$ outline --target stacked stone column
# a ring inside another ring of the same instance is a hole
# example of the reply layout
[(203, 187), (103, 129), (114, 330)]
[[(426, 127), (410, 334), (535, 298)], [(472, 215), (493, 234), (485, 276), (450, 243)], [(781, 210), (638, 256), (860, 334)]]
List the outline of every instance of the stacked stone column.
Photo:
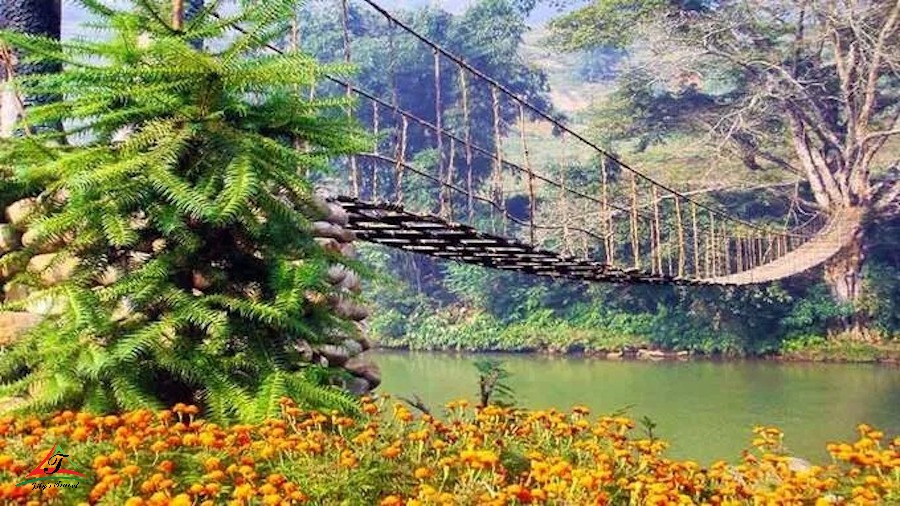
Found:
[[(345, 332), (338, 332), (326, 337), (326, 342), (309, 348), (312, 361), (324, 366), (342, 369), (348, 373), (338, 382), (351, 393), (360, 394), (370, 391), (380, 384), (380, 372), (375, 364), (360, 356), (372, 346), (365, 336), (365, 327), (363, 322), (369, 315), (368, 308), (358, 300), (361, 289), (359, 274), (335, 262), (328, 270), (328, 280), (334, 289), (330, 297), (314, 291), (305, 295), (311, 303), (328, 305), (336, 314), (353, 322), (355, 329)], [(356, 252), (353, 243), (356, 238), (347, 227), (349, 217), (341, 206), (317, 196), (314, 202), (322, 218), (312, 224), (312, 233), (316, 242), (326, 250), (350, 259), (356, 259)]]
[[(15, 202), (4, 208), (0, 221), (0, 259), (22, 248), (24, 240), (29, 240), (26, 226), (28, 218), (37, 205), (35, 198), (27, 198)], [(16, 336), (37, 324), (50, 308), (39, 305), (32, 305), (27, 312), (0, 312), (0, 346), (5, 346), (11, 343)], [(30, 266), (32, 262), (15, 262), (0, 267), (0, 284), (3, 290), (3, 301), (10, 302), (24, 299), (29, 293), (28, 288), (21, 284), (9, 281), (12, 277)], [(49, 255), (36, 255), (32, 261), (39, 263), (53, 257)], [(51, 270), (61, 269), (60, 265)]]

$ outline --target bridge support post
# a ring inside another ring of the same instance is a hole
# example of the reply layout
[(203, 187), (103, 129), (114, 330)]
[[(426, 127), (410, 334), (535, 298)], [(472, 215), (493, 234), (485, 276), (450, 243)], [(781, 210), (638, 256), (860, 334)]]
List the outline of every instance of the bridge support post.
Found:
[[(312, 362), (326, 367), (342, 369), (350, 374), (350, 379), (340, 380), (339, 386), (357, 395), (369, 392), (380, 384), (380, 372), (375, 364), (359, 356), (372, 347), (365, 334), (366, 328), (364, 321), (369, 315), (368, 308), (358, 301), (358, 296), (361, 291), (360, 277), (357, 273), (339, 264), (332, 264), (328, 270), (328, 280), (334, 291), (324, 298), (319, 292), (308, 292), (305, 297), (315, 304), (324, 304), (341, 317), (354, 323), (355, 330), (351, 332), (336, 331), (324, 337), (323, 343), (309, 347)], [(318, 244), (327, 250), (351, 259), (357, 257), (354, 247), (355, 235), (346, 227), (349, 219), (347, 212), (339, 205), (316, 196), (315, 206), (322, 212), (322, 219), (313, 223), (312, 234)]]

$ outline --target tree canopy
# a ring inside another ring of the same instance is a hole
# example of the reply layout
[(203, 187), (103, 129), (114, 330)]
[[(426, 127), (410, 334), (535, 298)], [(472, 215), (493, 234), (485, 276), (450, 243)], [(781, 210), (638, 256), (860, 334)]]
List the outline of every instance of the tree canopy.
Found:
[[(555, 43), (567, 49), (608, 45), (629, 47), (632, 66), (623, 76), (616, 112), (624, 116), (622, 135), (643, 137), (643, 144), (662, 141), (673, 132), (694, 131), (712, 135), (717, 145), (750, 168), (786, 170), (804, 180), (812, 196), (806, 205), (829, 215), (844, 207), (862, 207), (870, 216), (898, 212), (900, 182), (882, 177), (894, 161), (878, 156), (888, 141), (900, 133), (900, 2), (852, 2), (776, 0), (733, 0), (711, 3), (598, 1), (552, 22)], [(859, 294), (858, 281), (862, 264), (862, 240), (825, 267), (835, 295), (844, 300), (855, 300)]]

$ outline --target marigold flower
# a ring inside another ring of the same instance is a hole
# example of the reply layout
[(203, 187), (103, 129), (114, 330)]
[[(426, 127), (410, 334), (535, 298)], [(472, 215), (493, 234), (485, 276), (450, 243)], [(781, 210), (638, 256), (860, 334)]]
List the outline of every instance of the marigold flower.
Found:
[(191, 498), (186, 494), (179, 494), (174, 497), (171, 500), (168, 504), (171, 506), (191, 506), (192, 502)]
[(426, 479), (434, 475), (434, 471), (432, 469), (425, 467), (417, 467), (414, 472), (414, 477), (420, 480)]
[(395, 495), (389, 495), (380, 501), (380, 506), (402, 506), (403, 502), (401, 498)]

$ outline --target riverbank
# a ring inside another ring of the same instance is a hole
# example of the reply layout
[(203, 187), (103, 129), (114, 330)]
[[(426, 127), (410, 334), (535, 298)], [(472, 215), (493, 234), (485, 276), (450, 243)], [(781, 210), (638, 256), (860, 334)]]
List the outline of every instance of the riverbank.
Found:
[(616, 360), (646, 360), (651, 361), (705, 359), (728, 360), (749, 358), (784, 361), (839, 362), (900, 364), (900, 337), (873, 339), (867, 342), (841, 335), (826, 337), (800, 333), (778, 336), (762, 330), (749, 336), (744, 336), (696, 319), (675, 319), (648, 314), (594, 314), (591, 318), (567, 319), (553, 316), (537, 310), (521, 319), (505, 322), (483, 312), (440, 312), (402, 316), (398, 314), (374, 314), (370, 332), (376, 344), (384, 348), (414, 351), (442, 351), (484, 353), (525, 353), (584, 356)]
[(681, 350), (671, 350), (630, 347), (606, 350), (568, 350), (563, 352), (546, 349), (521, 349), (517, 350), (444, 348), (438, 349), (413, 349), (407, 346), (386, 346), (379, 345), (375, 348), (387, 351), (423, 351), (445, 353), (471, 353), (555, 356), (559, 355), (618, 361), (624, 360), (647, 361), (679, 361), (700, 360), (723, 361), (746, 360), (759, 360), (781, 362), (844, 363), (879, 364), (883, 365), (900, 366), (900, 344), (878, 344), (847, 342), (826, 342), (797, 349), (787, 350), (781, 353), (754, 355), (737, 355), (707, 354)]

